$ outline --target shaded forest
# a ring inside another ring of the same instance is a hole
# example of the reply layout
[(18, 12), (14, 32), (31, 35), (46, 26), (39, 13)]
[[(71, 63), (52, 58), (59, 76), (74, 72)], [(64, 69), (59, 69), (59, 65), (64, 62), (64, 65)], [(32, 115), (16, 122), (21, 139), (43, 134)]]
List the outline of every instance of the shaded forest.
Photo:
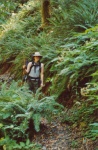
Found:
[[(50, 123), (56, 118), (60, 118), (62, 123), (68, 125), (73, 130), (77, 128), (82, 132), (82, 138), (90, 139), (94, 142), (98, 142), (98, 77), (98, 4), (98, 0), (75, 0), (77, 1), (69, 0), (40, 0), (9, 0), (5, 1), (1, 0), (0, 3), (0, 150), (16, 150), (20, 149), (37, 150), (42, 149), (41, 145), (32, 142), (35, 132), (41, 132), (42, 118), (46, 119)], [(26, 60), (31, 61), (31, 55), (38, 50), (43, 56), (42, 61), (45, 65), (44, 80), (45, 86), (37, 91), (35, 95), (28, 90), (27, 84), (22, 82), (23, 74), (22, 66), (25, 64)], [(94, 150), (97, 150), (95, 143)]]

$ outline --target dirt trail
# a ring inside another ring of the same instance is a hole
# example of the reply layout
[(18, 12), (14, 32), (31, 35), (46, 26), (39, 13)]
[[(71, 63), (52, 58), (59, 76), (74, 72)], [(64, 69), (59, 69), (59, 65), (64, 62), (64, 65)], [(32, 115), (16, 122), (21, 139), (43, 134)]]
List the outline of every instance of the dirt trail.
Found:
[(42, 146), (42, 150), (66, 150), (64, 149), (68, 150), (69, 147), (67, 146), (69, 145), (68, 142), (68, 135), (69, 137), (66, 127), (66, 126), (58, 124), (60, 123), (55, 123), (55, 122), (47, 126), (47, 128), (45, 128), (45, 126), (41, 129), (41, 133), (39, 133), (35, 136), (35, 140), (34, 141), (42, 144), (43, 148)]
[(76, 129), (72, 131), (71, 130), (69, 126), (63, 123), (63, 124), (58, 121), (55, 121), (50, 124), (46, 124), (48, 125), (42, 127), (41, 130), (41, 132), (37, 133), (34, 137), (33, 143), (34, 142), (38, 143), (42, 145), (42, 150), (96, 150), (98, 149), (94, 148), (94, 145), (91, 140), (86, 140), (86, 139), (84, 140), (83, 136), (82, 136), (80, 131), (76, 130)]
[(0, 83), (7, 82), (11, 82), (13, 80), (14, 76), (15, 75), (10, 75), (10, 74), (7, 70), (4, 74), (0, 74)]

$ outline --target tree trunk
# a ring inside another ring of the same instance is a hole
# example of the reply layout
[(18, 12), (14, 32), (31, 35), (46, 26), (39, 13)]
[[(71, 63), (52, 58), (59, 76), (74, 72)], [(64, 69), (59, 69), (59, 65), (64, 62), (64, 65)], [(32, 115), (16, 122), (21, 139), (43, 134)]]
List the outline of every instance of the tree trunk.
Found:
[(41, 8), (42, 20), (42, 26), (43, 28), (48, 25), (49, 25), (49, 20), (48, 20), (50, 17), (50, 0), (42, 0)]

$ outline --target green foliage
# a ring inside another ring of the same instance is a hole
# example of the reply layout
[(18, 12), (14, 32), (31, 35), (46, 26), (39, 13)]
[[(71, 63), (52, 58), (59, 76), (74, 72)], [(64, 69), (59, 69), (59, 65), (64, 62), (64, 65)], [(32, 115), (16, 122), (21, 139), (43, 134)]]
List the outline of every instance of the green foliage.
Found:
[(91, 27), (96, 26), (94, 25), (98, 24), (97, 17), (98, 17), (97, 8), (98, 10), (98, 5), (97, 0), (89, 0), (91, 1), (87, 0), (88, 1), (82, 0), (81, 2), (79, 1), (75, 4), (77, 5), (73, 5), (70, 11), (69, 21), (70, 23), (71, 28), (72, 26), (77, 29), (81, 30), (81, 29), (83, 30), (84, 28), (84, 30)]
[[(29, 136), (28, 132), (30, 128), (29, 127), (30, 124), (36, 131), (40, 131), (41, 116), (49, 120), (51, 119), (52, 115), (60, 111), (62, 107), (54, 101), (59, 99), (65, 104), (70, 101), (74, 98), (73, 102), (78, 100), (80, 104), (79, 106), (75, 105), (71, 111), (71, 116), (67, 116), (66, 120), (78, 125), (80, 127), (86, 127), (95, 122), (96, 122), (96, 112), (98, 108), (97, 97), (97, 87), (84, 88), (87, 86), (87, 83), (93, 83), (93, 85), (98, 82), (98, 40), (98, 20), (98, 15), (97, 11), (98, 9), (98, 5), (97, 0), (84, 0), (80, 1), (66, 0), (61, 1), (59, 0), (56, 1), (52, 0), (53, 7), (52, 8), (51, 17), (50, 21), (51, 25), (42, 32), (38, 33), (38, 28), (40, 25), (41, 20), (41, 16), (39, 11), (40, 3), (31, 0), (25, 5), (13, 16), (11, 16), (9, 20), (7, 20), (6, 24), (3, 24), (0, 30), (0, 62), (1, 66), (5, 65), (5, 63), (12, 64), (11, 73), (15, 75), (15, 79), (16, 78), (20, 79), (22, 75), (22, 66), (24, 63), (25, 59), (31, 60), (30, 55), (36, 51), (40, 51), (43, 56), (42, 60), (45, 65), (45, 78), (46, 82), (49, 82), (51, 86), (49, 87), (48, 92), (51, 96), (45, 97), (38, 91), (35, 97), (29, 92), (26, 86), (17, 88), (18, 85), (15, 82), (11, 84), (9, 88), (6, 88), (6, 84), (3, 84), (0, 93), (0, 107), (1, 111), (0, 118), (2, 125), (1, 129), (5, 137), (7, 133), (11, 138), (13, 134), (13, 139), (18, 140), (22, 137), (22, 141), (25, 141)], [(91, 131), (92, 136), (97, 134), (96, 128), (94, 124), (93, 129), (95, 130)], [(85, 88), (84, 89), (84, 93), (81, 93), (81, 89)], [(2, 72), (2, 66), (0, 71)], [(89, 89), (89, 95), (87, 94)], [(75, 31), (79, 32), (77, 34)], [(80, 33), (81, 31), (84, 33)]]
[(12, 140), (8, 138), (10, 137), (6, 137), (6, 139), (1, 139), (0, 141), (0, 145), (3, 145), (3, 149), (7, 149), (6, 148), (9, 150), (24, 150), (22, 149), (27, 150), (40, 150), (41, 146), (37, 144), (31, 143), (29, 139), (24, 143), (25, 142), (20, 142), (17, 144), (15, 140)]
[(24, 2), (27, 0), (16, 0), (18, 1), (12, 0), (6, 0), (8, 1), (1, 0), (0, 3), (0, 24), (6, 23), (7, 19), (8, 19), (17, 12), (19, 11), (19, 10), (22, 6), (21, 5), (21, 1), (25, 1)]
[[(51, 91), (53, 95), (54, 91), (58, 96), (57, 97), (66, 104), (66, 103), (70, 104), (71, 100), (71, 99), (74, 95), (74, 101), (72, 107), (67, 116), (65, 113), (64, 119), (65, 117), (65, 122), (68, 122), (74, 126), (78, 126), (83, 130), (87, 130), (88, 127), (89, 134), (87, 131), (89, 137), (94, 137), (94, 134), (97, 136), (97, 130), (95, 134), (93, 130), (91, 131), (90, 132), (91, 128), (89, 128), (89, 124), (96, 122), (97, 120), (98, 102), (97, 104), (98, 99), (97, 95), (98, 89), (98, 85), (96, 84), (98, 81), (98, 58), (97, 60), (98, 55), (97, 51), (98, 47), (98, 26), (94, 26), (96, 27), (86, 30), (86, 32), (82, 34), (76, 34), (71, 38), (67, 38), (65, 39), (66, 43), (61, 45), (62, 50), (60, 53), (60, 55), (52, 60), (54, 64), (52, 65), (52, 69), (57, 71), (57, 75), (53, 77)], [(91, 82), (89, 88), (89, 84), (87, 87), (87, 82)]]
[(3, 84), (0, 93), (0, 111), (1, 109), (0, 118), (0, 122), (2, 125), (0, 130), (3, 132), (5, 139), (8, 135), (11, 139), (13, 139), (17, 141), (24, 141), (24, 143), (26, 139), (30, 138), (30, 136), (31, 132), (33, 137), (34, 127), (37, 132), (40, 130), (41, 118), (46, 118), (49, 122), (52, 117), (52, 115), (56, 114), (62, 110), (63, 108), (63, 106), (62, 106), (56, 102), (55, 101), (55, 97), (51, 96), (52, 97), (44, 97), (40, 92), (36, 93), (36, 95), (35, 96), (30, 93), (30, 91), (28, 91), (28, 87), (24, 86), (25, 87), (20, 87), (19, 88), (18, 83), (14, 82), (8, 87), (10, 88), (7, 88), (7, 83)]
[(78, 143), (76, 141), (72, 141), (71, 146), (73, 148), (77, 148), (78, 147)]
[(6, 19), (11, 16), (11, 15), (16, 8), (17, 7), (17, 3), (12, 1), (13, 0), (5, 1), (1, 0), (0, 3), (0, 24), (4, 23), (5, 22), (5, 18)]
[(98, 15), (97, 11), (98, 7), (98, 3), (97, 0), (86, 0), (78, 1), (80, 0), (74, 1), (73, 0), (67, 1), (61, 1), (57, 0), (59, 1), (53, 1), (53, 3), (55, 7), (53, 7), (53, 16), (50, 20), (51, 23), (53, 24), (54, 28), (53, 30), (57, 33), (55, 34), (59, 34), (59, 37), (61, 34), (61, 37), (67, 36), (68, 37), (72, 35), (74, 31), (82, 32), (89, 28), (93, 27), (98, 24)]
[(90, 133), (88, 133), (92, 135), (90, 136), (94, 138), (92, 139), (94, 139), (98, 138), (98, 123), (92, 123), (94, 124), (90, 124)]
[[(73, 92), (73, 94), (76, 94), (77, 90), (80, 94), (80, 91), (81, 87), (85, 86), (86, 83), (92, 80), (96, 80), (97, 82), (97, 75), (95, 79), (95, 77), (93, 73), (97, 71), (98, 67), (97, 51), (98, 45), (98, 40), (96, 36), (98, 35), (98, 32), (95, 33), (95, 38), (92, 31), (92, 34), (91, 32), (92, 28), (88, 33), (82, 34), (78, 34), (76, 35), (72, 38), (66, 39), (66, 44), (62, 45), (61, 44), (62, 51), (59, 57), (55, 58), (51, 61), (55, 64), (53, 65), (52, 66), (52, 70), (56, 70), (57, 72), (57, 76), (54, 76), (54, 80), (52, 81), (54, 90), (58, 91), (57, 93), (61, 91), (62, 93), (63, 89), (68, 87), (72, 90), (69, 92)], [(62, 90), (61, 89), (62, 88), (63, 88)]]
[[(36, 38), (34, 41), (34, 35), (36, 35), (37, 29), (38, 28), (36, 24), (38, 24), (40, 20), (39, 15), (35, 19), (35, 16), (32, 20), (32, 15), (37, 14), (38, 14), (37, 5), (34, 5), (37, 3), (35, 3), (32, 1), (27, 4), (29, 5), (25, 5), (23, 6), (21, 12), (20, 10), (16, 16), (16, 14), (10, 18), (6, 24), (2, 26), (0, 38), (0, 53), (2, 50), (2, 53), (0, 57), (0, 60), (2, 63), (7, 61), (8, 59), (8, 63), (13, 63), (14, 65), (13, 69), (12, 67), (12, 72), (15, 72), (17, 77), (21, 77), (22, 70), (21, 69), (21, 65), (24, 64), (25, 59), (29, 58), (32, 53), (37, 50), (36, 42)], [(16, 73), (15, 69), (16, 70), (17, 70), (20, 69), (20, 72)], [(28, 17), (29, 13), (31, 15)], [(33, 46), (34, 44), (35, 46), (35, 47)], [(8, 55), (5, 55), (6, 54)]]
[(68, 122), (72, 124), (74, 125), (72, 126), (77, 126), (81, 129), (85, 131), (85, 136), (90, 137), (88, 138), (96, 139), (98, 136), (98, 125), (97, 121), (98, 109), (98, 95), (97, 97), (98, 89), (98, 84), (92, 83), (93, 84), (88, 84), (87, 87), (81, 89), (81, 93), (83, 97), (81, 99), (79, 102), (76, 101), (73, 107), (70, 111), (66, 116), (66, 117), (64, 116), (65, 119), (62, 121)]

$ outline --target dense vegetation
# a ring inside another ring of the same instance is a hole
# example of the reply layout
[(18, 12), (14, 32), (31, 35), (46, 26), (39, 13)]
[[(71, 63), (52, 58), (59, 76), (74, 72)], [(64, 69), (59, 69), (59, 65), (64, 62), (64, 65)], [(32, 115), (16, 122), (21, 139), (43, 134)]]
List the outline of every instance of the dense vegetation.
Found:
[[(28, 149), (32, 147), (37, 149), (41, 149), (38, 145), (34, 144), (32, 145), (29, 140), (32, 138), (29, 131), (31, 127), (38, 131), (40, 130), (41, 117), (45, 117), (49, 120), (54, 115), (59, 112), (63, 111), (62, 116), (62, 122), (70, 122), (70, 124), (78, 127), (85, 131), (85, 136), (86, 136), (95, 140), (98, 136), (98, 125), (97, 121), (98, 111), (98, 83), (97, 85), (98, 77), (98, 10), (98, 4), (97, 0), (80, 0), (82, 1), (65, 0), (59, 1), (51, 0), (51, 16), (49, 19), (49, 25), (46, 25), (43, 30), (38, 30), (41, 25), (40, 1), (29, 0), (28, 3), (21, 4), (21, 1), (20, 1), (9, 0), (5, 2), (1, 1), (1, 7), (0, 34), (0, 64), (1, 68), (0, 72), (2, 73), (10, 69), (11, 74), (14, 74), (14, 79), (15, 81), (10, 84), (12, 85), (7, 85), (7, 83), (1, 83), (0, 100), (0, 131), (1, 145), (6, 145), (9, 149), (7, 150), (22, 148)], [(40, 51), (43, 56), (42, 60), (45, 65), (45, 83), (44, 96), (39, 90), (35, 97), (32, 97), (32, 95), (27, 89), (27, 85), (19, 87), (19, 81), (22, 77), (22, 66), (26, 59), (31, 59), (31, 54), (36, 51)], [(63, 104), (67, 108), (69, 113), (64, 113), (63, 108), (60, 104)], [(20, 145), (15, 144), (20, 141), (21, 141)], [(26, 140), (27, 145), (23, 145)], [(7, 65), (5, 70), (5, 64)]]

